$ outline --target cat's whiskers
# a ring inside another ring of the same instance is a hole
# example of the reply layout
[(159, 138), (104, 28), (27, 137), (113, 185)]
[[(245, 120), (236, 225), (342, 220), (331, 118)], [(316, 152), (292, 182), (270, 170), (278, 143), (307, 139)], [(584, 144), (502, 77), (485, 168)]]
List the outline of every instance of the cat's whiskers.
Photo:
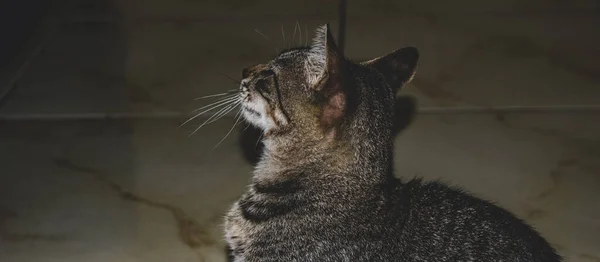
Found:
[(205, 110), (193, 116), (180, 125), (179, 128), (180, 128), (191, 121), (199, 117), (205, 113), (207, 112), (215, 109), (222, 106), (227, 106), (228, 104), (235, 103), (237, 98), (238, 100), (239, 98), (240, 97), (236, 94), (232, 96), (224, 98), (208, 105), (202, 107), (193, 111), (194, 112), (196, 112), (205, 109)]
[(275, 48), (276, 52), (276, 54), (279, 53), (277, 46), (272, 42), (271, 41), (267, 36), (258, 30), (256, 29), (253, 30), (260, 35), (264, 38), (265, 38), (265, 40)]
[(308, 35), (307, 24), (305, 24), (305, 46), (309, 47), (308, 46), (308, 41), (309, 37)]
[(229, 95), (236, 91), (236, 90), (231, 89), (233, 90), (228, 90), (227, 92), (215, 94), (203, 96), (201, 97), (194, 98), (194, 100), (200, 100), (208, 98), (217, 97), (227, 95)]
[(299, 44), (297, 45), (301, 45), (302, 43), (302, 30), (301, 26), (298, 21), (296, 22), (299, 30)]
[(212, 123), (212, 120), (215, 119), (219, 118), (221, 115), (222, 114), (226, 114), (227, 110), (234, 107), (239, 103), (237, 101), (227, 105), (220, 109), (207, 119), (197, 128), (199, 128), (207, 124), (208, 123)]
[(224, 107), (207, 119), (190, 134), (191, 137), (193, 135), (204, 126), (214, 122), (220, 119), (232, 110), (238, 106), (241, 102), (242, 101), (238, 100)]
[(226, 74), (221, 72), (216, 72), (219, 74), (222, 76), (223, 76), (237, 84), (241, 84), (241, 81), (234, 78)]
[(236, 115), (236, 120), (232, 127), (231, 128), (225, 136), (219, 142), (213, 149), (213, 150), (219, 146), (231, 133), (235, 127), (238, 123), (242, 116), (241, 111), (240, 109)]
[(216, 121), (217, 121), (222, 118), (234, 109), (241, 104), (241, 100), (240, 100), (229, 106), (225, 108), (225, 110), (217, 115), (218, 114), (213, 115), (216, 117), (214, 119), (207, 123), (208, 124), (212, 123)]
[(223, 98), (219, 100), (194, 110), (193, 112), (197, 112), (202, 110), (208, 107), (210, 107), (218, 104), (225, 103), (235, 100), (237, 98), (238, 94), (234, 94), (227, 97)]
[(258, 139), (257, 140), (256, 144), (255, 145), (256, 148), (263, 137), (265, 133), (266, 132), (262, 131)]
[(242, 130), (242, 132), (246, 131), (251, 125), (248, 123), (246, 123), (246, 127)]
[(284, 49), (285, 47), (285, 42), (286, 44), (284, 29), (283, 24), (281, 24), (281, 30), (283, 42)]
[(294, 43), (297, 30), (297, 22), (298, 24), (297, 20), (295, 26), (294, 24), (294, 29), (292, 38), (288, 46), (288, 48), (291, 48)]

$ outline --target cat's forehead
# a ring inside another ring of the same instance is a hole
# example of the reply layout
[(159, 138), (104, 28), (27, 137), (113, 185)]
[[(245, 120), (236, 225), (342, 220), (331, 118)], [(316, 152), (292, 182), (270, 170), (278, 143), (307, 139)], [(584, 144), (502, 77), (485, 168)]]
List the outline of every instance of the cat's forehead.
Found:
[(306, 53), (310, 50), (307, 48), (295, 48), (293, 49), (289, 49), (282, 52), (276, 57), (276, 61), (278, 59), (291, 59), (295, 58), (304, 57), (306, 56)]
[(269, 63), (273, 68), (277, 69), (282, 70), (286, 68), (292, 68), (297, 66), (301, 66), (303, 61), (306, 59), (308, 52), (308, 48), (299, 48), (297, 49), (293, 49), (285, 51), (281, 53), (274, 59)]

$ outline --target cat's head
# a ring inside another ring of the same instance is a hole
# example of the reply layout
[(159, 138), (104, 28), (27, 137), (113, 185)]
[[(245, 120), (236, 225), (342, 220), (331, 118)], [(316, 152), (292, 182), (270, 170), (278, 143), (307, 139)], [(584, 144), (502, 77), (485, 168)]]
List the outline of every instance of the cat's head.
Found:
[(269, 134), (284, 134), (292, 131), (309, 136), (324, 137), (328, 134), (334, 134), (343, 129), (357, 128), (356, 132), (369, 129), (359, 126), (363, 124), (374, 128), (387, 129), (393, 134), (395, 102), (395, 94), (400, 88), (411, 80), (415, 73), (418, 54), (416, 48), (404, 48), (378, 58), (360, 63), (354, 63), (344, 58), (334, 41), (329, 27), (326, 25), (319, 28), (311, 46), (286, 50), (269, 62), (244, 69), (240, 92), (242, 99), (242, 113), (245, 120)]

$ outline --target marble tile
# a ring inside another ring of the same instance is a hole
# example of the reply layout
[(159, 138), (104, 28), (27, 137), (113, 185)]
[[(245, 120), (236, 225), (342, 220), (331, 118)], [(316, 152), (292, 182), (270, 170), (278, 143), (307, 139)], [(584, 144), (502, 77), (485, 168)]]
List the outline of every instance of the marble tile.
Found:
[[(14, 87), (15, 80), (23, 73), (23, 69), (34, 59), (39, 52), (40, 46), (52, 36), (57, 26), (59, 17), (55, 11), (61, 7), (56, 3), (44, 3), (30, 10), (27, 15), (17, 16), (7, 14), (10, 13), (18, 13), (27, 8), (33, 2), (21, 2), (18, 4), (9, 5), (7, 9), (1, 11), (0, 19), (4, 19), (2, 27), (3, 38), (7, 39), (0, 46), (2, 49), (0, 52), (0, 99), (8, 98)], [(13, 23), (22, 24), (22, 27), (15, 27)]]
[[(252, 170), (240, 152), (236, 133), (240, 127), (217, 147), (213, 149), (232, 126), (232, 120), (223, 120), (200, 130), (190, 138), (195, 122), (178, 129), (180, 121), (162, 120), (139, 120), (135, 121), (78, 121), (0, 122), (0, 136), (5, 138), (4, 147), (0, 147), (0, 232), (0, 261), (165, 261), (169, 260), (188, 261), (223, 261), (220, 215), (245, 188)], [(405, 180), (418, 175), (428, 180), (439, 179), (461, 187), (479, 196), (496, 202), (533, 224), (543, 234), (571, 261), (588, 262), (600, 256), (596, 249), (600, 243), (600, 207), (596, 202), (600, 181), (600, 135), (599, 114), (591, 114), (418, 115), (412, 125), (397, 138), (396, 168), (398, 175)]]
[[(56, 37), (22, 77), (10, 101), (0, 110), (0, 114), (123, 113), (187, 112), (201, 104), (192, 100), (196, 97), (221, 92), (238, 86), (222, 74), (239, 79), (241, 68), (268, 60), (279, 49), (289, 46), (291, 41), (299, 43), (299, 34), (293, 37), (295, 22), (267, 22), (250, 20), (246, 22), (228, 23), (219, 26), (218, 21), (181, 23), (169, 22), (121, 24), (105, 23), (80, 23), (64, 26)], [(597, 105), (600, 92), (596, 86), (599, 67), (593, 60), (600, 38), (587, 36), (593, 35), (593, 19), (589, 17), (558, 17), (516, 18), (508, 16), (488, 17), (479, 16), (469, 17), (432, 18), (416, 16), (394, 18), (384, 17), (370, 20), (349, 20), (347, 36), (347, 54), (352, 59), (361, 60), (378, 56), (404, 46), (417, 46), (421, 51), (421, 60), (416, 79), (406, 88), (406, 92), (417, 97), (423, 107), (482, 106), (512, 106)], [(315, 25), (328, 21), (317, 19), (302, 21), (304, 41), (307, 30), (311, 36)], [(569, 41), (574, 38), (589, 39), (589, 41)], [(282, 24), (286, 35), (285, 43), (281, 31)], [(267, 39), (253, 30), (258, 29)], [(546, 28), (552, 24), (561, 26)]]
[(456, 15), (505, 14), (533, 14), (550, 11), (563, 13), (568, 12), (589, 12), (597, 11), (600, 5), (597, 1), (591, 0), (561, 1), (529, 0), (530, 1), (508, 0), (493, 0), (489, 1), (465, 0), (451, 1), (453, 2), (433, 0), (409, 1), (397, 1), (376, 0), (372, 1), (349, 1), (348, 8), (349, 15), (354, 16), (395, 16), (409, 14)]
[(571, 261), (595, 261), (600, 255), (596, 250), (600, 244), (599, 231), (600, 207), (597, 200), (597, 192), (600, 187), (600, 126), (596, 120), (600, 118), (598, 113), (572, 115), (568, 114), (447, 115), (419, 115), (413, 124), (397, 139), (396, 167), (401, 177), (422, 177), (426, 179), (439, 179), (461, 187), (479, 196), (498, 203), (532, 224)]
[[(203, 1), (199, 2), (163, 1), (145, 1), (143, 5), (133, 0), (123, 1), (97, 1), (76, 3), (71, 14), (94, 17), (91, 10), (101, 13), (121, 12), (113, 22), (91, 21), (65, 25), (21, 78), (11, 98), (0, 110), (0, 114), (136, 113), (187, 112), (202, 105), (193, 101), (195, 97), (224, 91), (237, 85), (220, 74), (238, 77), (241, 68), (267, 60), (278, 50), (290, 45), (296, 19), (311, 35), (315, 25), (335, 20), (335, 1), (316, 2), (238, 1)], [(566, 3), (548, 2), (496, 1), (484, 4), (470, 0), (434, 5), (429, 2), (392, 3), (388, 1), (352, 2), (348, 9), (347, 54), (354, 60), (368, 59), (404, 46), (417, 46), (422, 52), (418, 75), (405, 91), (418, 97), (423, 107), (480, 106), (505, 106), (599, 105), (600, 91), (596, 88), (600, 67), (596, 61), (600, 39), (596, 33), (597, 20), (594, 11), (599, 8), (596, 1), (579, 1)], [(267, 36), (268, 40), (253, 30), (258, 29)], [(283, 42), (282, 25), (288, 38)]]
[[(236, 130), (216, 148), (212, 148), (230, 131), (231, 119), (212, 124), (189, 137), (199, 120), (179, 128), (180, 120), (0, 122), (0, 175), (0, 261), (224, 261), (220, 216), (245, 187), (252, 169), (240, 153)], [(204, 104), (192, 99), (238, 87), (223, 74), (238, 78), (243, 67), (268, 60), (279, 49), (289, 46), (296, 19), (312, 35), (315, 25), (331, 21), (336, 32), (337, 1), (128, 1), (84, 1), (76, 4), (69, 18), (78, 23), (65, 24), (21, 78), (15, 91), (0, 111), (0, 115), (30, 114), (187, 112)], [(351, 59), (364, 60), (404, 46), (417, 46), (422, 55), (417, 77), (404, 91), (417, 97), (420, 107), (536, 105), (599, 105), (600, 92), (597, 86), (600, 67), (595, 58), (600, 54), (596, 13), (600, 8), (597, 1), (482, 1), (466, 0), (443, 3), (436, 1), (397, 2), (376, 0), (350, 2), (346, 50)], [(553, 243), (570, 262), (600, 261), (600, 207), (596, 198), (600, 185), (600, 114), (591, 112), (578, 114), (423, 114), (397, 139), (396, 170), (401, 178), (441, 179), (504, 206), (532, 224)], [(285, 42), (280, 27), (284, 26)], [(267, 39), (255, 32), (257, 28)]]
[(414, 46), (420, 49), (421, 57), (417, 76), (406, 91), (419, 97), (425, 106), (463, 106), (467, 105), (484, 106), (543, 106), (573, 104), (578, 105), (599, 105), (600, 92), (597, 87), (600, 66), (593, 59), (599, 52), (600, 40), (594, 26), (599, 21), (591, 14), (562, 14), (544, 13), (537, 15), (522, 15), (517, 12), (505, 14), (493, 14), (479, 13), (460, 15), (415, 14), (409, 13), (396, 16), (358, 17), (349, 19), (347, 33), (347, 54), (360, 60), (375, 57), (405, 46)]
[[(324, 20), (302, 20), (302, 40), (298, 29), (295, 35), (296, 22), (246, 22), (220, 26), (216, 23), (160, 23), (125, 25), (106, 23), (81, 23), (66, 25), (47, 46), (43, 54), (33, 63), (22, 77), (10, 100), (0, 110), (0, 114), (33, 114), (106, 113), (139, 112), (145, 113), (162, 112), (188, 112), (202, 104), (193, 99), (199, 96), (220, 93), (230, 89), (238, 88), (238, 84), (230, 80), (226, 75), (239, 80), (242, 68), (266, 61), (280, 50), (306, 41), (306, 31), (310, 32)], [(259, 35), (255, 29), (266, 36)]]
[(272, 16), (283, 17), (305, 16), (332, 17), (337, 15), (338, 1), (328, 0), (284, 1), (268, 0), (248, 1), (232, 0), (222, 1), (218, 0), (202, 1), (178, 0), (173, 1), (159, 0), (132, 0), (104, 1), (92, 0), (74, 3), (74, 11), (72, 17), (77, 20), (86, 20), (98, 18), (103, 19), (109, 18), (114, 19), (140, 19), (144, 20), (151, 19), (197, 20), (218, 19), (225, 23), (250, 17), (268, 19)]
[[(237, 151), (235, 139), (225, 140), (218, 148), (211, 150), (225, 133), (215, 131), (229, 129), (231, 122), (217, 123), (213, 129), (200, 130), (195, 137), (189, 137), (189, 128), (178, 129), (178, 122), (101, 122), (2, 122), (0, 132), (6, 139), (0, 150), (2, 162), (0, 184), (0, 261), (224, 261), (221, 228), (221, 216), (230, 203), (243, 191), (251, 170)], [(231, 163), (216, 166), (212, 163)]]

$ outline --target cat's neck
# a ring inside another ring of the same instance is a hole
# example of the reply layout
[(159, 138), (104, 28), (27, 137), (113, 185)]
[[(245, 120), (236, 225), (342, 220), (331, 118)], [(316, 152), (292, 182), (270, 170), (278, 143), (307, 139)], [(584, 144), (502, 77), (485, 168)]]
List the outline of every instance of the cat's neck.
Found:
[[(265, 149), (262, 157), (255, 171), (255, 177), (268, 177), (281, 176), (281, 174), (302, 174), (316, 177), (332, 175), (340, 175), (362, 180), (366, 178), (370, 181), (377, 183), (392, 176), (392, 146), (374, 146), (369, 141), (341, 140), (329, 140), (325, 137), (320, 141), (308, 141), (299, 137), (272, 137), (264, 140)], [(311, 174), (306, 174), (308, 170)]]

